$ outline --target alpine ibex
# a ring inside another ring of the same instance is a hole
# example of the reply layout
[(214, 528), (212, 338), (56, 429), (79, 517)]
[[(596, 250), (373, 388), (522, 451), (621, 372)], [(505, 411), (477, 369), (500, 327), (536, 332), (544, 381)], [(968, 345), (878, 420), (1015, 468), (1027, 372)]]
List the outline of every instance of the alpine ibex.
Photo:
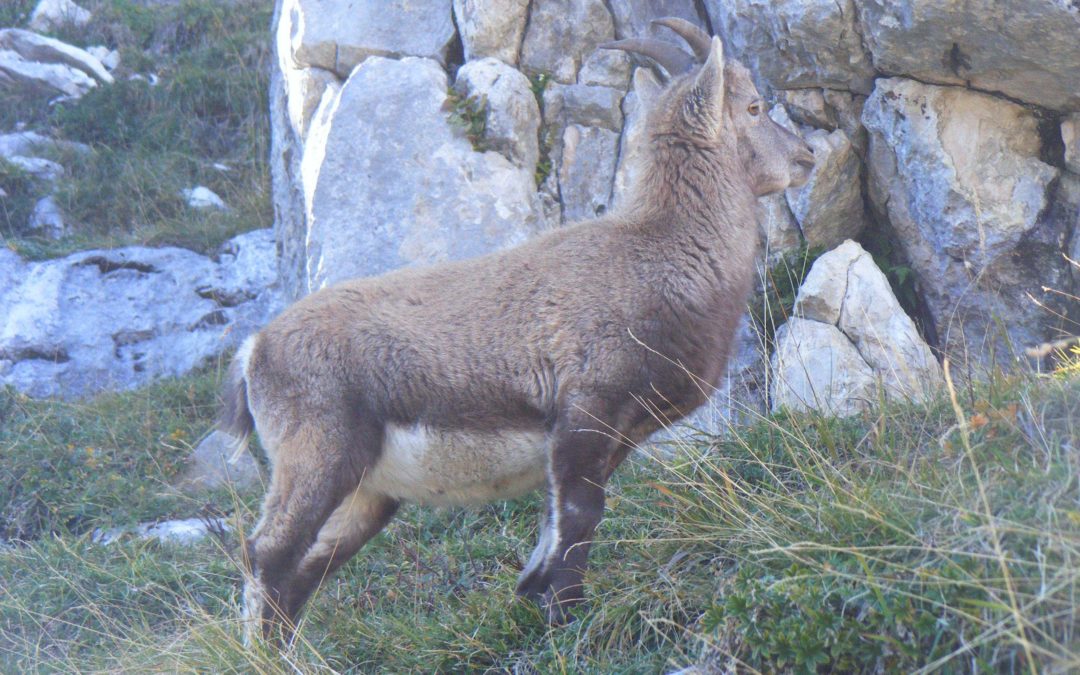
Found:
[(672, 75), (663, 90), (640, 77), (637, 93), (648, 106), (645, 159), (625, 207), (603, 217), (549, 232), (519, 247), (472, 259), (343, 282), (303, 298), (243, 345), (232, 365), (221, 428), (242, 439), (256, 428), (273, 467), (263, 512), (245, 550), (251, 571), (245, 592), (246, 613), (266, 636), (276, 624), (288, 635), (301, 608), (320, 581), (336, 570), (389, 522), (401, 503), (461, 504), (508, 498), (547, 484), (546, 509), (538, 545), (518, 581), (517, 593), (540, 601), (555, 624), (583, 597), (582, 583), (591, 537), (603, 513), (606, 481), (636, 443), (702, 404), (724, 370), (732, 336), (751, 289), (758, 238), (755, 198), (805, 183), (814, 163), (809, 146), (770, 119), (745, 67), (724, 57), (720, 40), (677, 18), (659, 21), (683, 36), (703, 65), (671, 44), (635, 38), (603, 46), (649, 55)]

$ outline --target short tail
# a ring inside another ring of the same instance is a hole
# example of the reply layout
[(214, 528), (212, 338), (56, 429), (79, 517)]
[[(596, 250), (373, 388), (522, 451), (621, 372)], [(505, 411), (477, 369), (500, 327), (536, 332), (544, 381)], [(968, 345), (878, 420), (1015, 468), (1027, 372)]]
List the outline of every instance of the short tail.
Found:
[(236, 463), (247, 448), (250, 436), (254, 428), (254, 420), (249, 407), (247, 392), (246, 367), (255, 338), (252, 336), (246, 340), (233, 358), (223, 389), (223, 408), (217, 425), (217, 429), (235, 438), (234, 450), (230, 458), (230, 463)]

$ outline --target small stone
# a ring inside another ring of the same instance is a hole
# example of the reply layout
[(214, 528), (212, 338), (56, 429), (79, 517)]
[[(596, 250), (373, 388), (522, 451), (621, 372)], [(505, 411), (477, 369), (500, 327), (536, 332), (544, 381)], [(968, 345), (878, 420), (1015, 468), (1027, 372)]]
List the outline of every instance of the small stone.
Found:
[(181, 195), (190, 207), (201, 210), (212, 208), (223, 210), (228, 210), (228, 207), (222, 199), (215, 193), (208, 188), (201, 186), (194, 187), (196, 188), (182, 190)]
[(50, 239), (57, 240), (63, 237), (65, 233), (65, 225), (62, 213), (53, 198), (49, 196), (41, 199), (35, 204), (28, 227), (31, 231), (38, 232)]
[(96, 58), (110, 71), (114, 70), (120, 65), (120, 53), (116, 50), (111, 50), (104, 46), (98, 45), (87, 47), (86, 51)]

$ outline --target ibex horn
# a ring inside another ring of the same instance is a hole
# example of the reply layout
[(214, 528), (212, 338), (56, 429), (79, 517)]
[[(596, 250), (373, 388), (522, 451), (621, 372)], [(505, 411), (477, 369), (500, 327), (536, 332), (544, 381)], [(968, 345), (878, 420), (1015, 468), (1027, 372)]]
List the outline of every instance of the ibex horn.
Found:
[(655, 39), (641, 38), (628, 38), (622, 40), (601, 44), (599, 48), (612, 49), (639, 53), (652, 59), (661, 66), (672, 76), (676, 76), (688, 71), (696, 64), (691, 56), (672, 44)]
[(686, 41), (691, 47), (699, 62), (704, 62), (709, 56), (711, 49), (711, 38), (703, 29), (689, 21), (678, 17), (667, 17), (652, 21), (652, 24), (664, 26), (672, 30)]

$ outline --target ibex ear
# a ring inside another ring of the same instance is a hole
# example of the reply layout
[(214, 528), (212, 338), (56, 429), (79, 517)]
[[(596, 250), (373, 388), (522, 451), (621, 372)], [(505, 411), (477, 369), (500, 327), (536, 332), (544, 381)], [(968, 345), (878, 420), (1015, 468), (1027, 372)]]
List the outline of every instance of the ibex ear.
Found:
[(694, 106), (696, 114), (711, 125), (714, 131), (718, 131), (723, 117), (724, 98), (725, 94), (723, 45), (719, 37), (712, 36), (708, 58), (696, 77), (691, 96), (695, 97)]
[(661, 90), (661, 86), (650, 69), (646, 68), (638, 68), (634, 70), (633, 81), (633, 89), (639, 101), (647, 111), (651, 109)]

